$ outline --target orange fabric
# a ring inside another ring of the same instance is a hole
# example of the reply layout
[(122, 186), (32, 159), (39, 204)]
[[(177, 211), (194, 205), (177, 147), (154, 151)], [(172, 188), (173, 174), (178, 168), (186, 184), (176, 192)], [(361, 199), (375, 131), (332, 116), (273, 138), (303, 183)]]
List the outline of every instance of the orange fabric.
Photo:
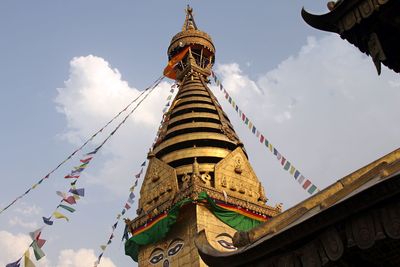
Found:
[(174, 69), (177, 63), (181, 61), (187, 53), (189, 51), (190, 47), (186, 47), (186, 48), (176, 55), (169, 61), (167, 66), (165, 68), (163, 73), (164, 75), (165, 76), (171, 79), (176, 79), (176, 73)]

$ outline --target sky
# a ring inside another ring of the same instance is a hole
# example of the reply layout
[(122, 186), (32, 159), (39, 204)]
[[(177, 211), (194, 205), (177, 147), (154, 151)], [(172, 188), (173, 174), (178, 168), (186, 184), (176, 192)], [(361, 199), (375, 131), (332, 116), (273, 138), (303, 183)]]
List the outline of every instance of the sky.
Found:
[[(140, 1), (44, 1), (1, 1), (0, 6), (0, 78), (1, 164), (3, 189), (0, 195), (0, 209), (39, 180), (116, 114), (145, 88), (158, 78), (167, 62), (166, 50), (173, 35), (180, 31), (184, 18), (184, 9), (187, 3), (193, 5), (197, 26), (212, 36), (217, 52), (214, 70), (236, 102), (267, 138), (308, 178), (321, 189), (399, 147), (400, 126), (398, 122), (400, 90), (400, 76), (383, 67), (382, 75), (378, 76), (371, 60), (338, 36), (313, 29), (301, 19), (300, 12), (303, 6), (312, 13), (327, 13), (325, 1), (304, 0), (296, 1)], [(134, 176), (139, 170), (156, 133), (172, 81), (165, 80), (99, 152), (79, 180), (79, 187), (85, 187), (85, 196), (75, 207), (77, 212), (68, 214), (70, 221), (57, 220), (53, 226), (44, 228), (41, 236), (48, 241), (43, 248), (46, 255), (36, 266), (76, 267), (92, 265), (100, 253), (100, 246), (107, 242), (117, 215), (125, 204)], [(69, 183), (63, 177), (78, 163), (82, 153), (89, 152), (105, 138), (103, 134), (24, 198), (0, 215), (0, 266), (20, 258), (30, 243), (28, 233), (42, 226), (41, 217), (50, 215), (60, 200), (55, 191), (67, 191)], [(263, 184), (271, 207), (281, 202), (286, 210), (309, 196), (288, 173), (284, 171), (270, 152), (264, 148), (243, 124), (215, 86), (213, 90), (232, 122), (247, 151), (254, 170)], [(132, 260), (124, 254), (123, 245), (120, 241), (123, 228), (121, 222), (112, 243), (107, 249), (99, 267), (132, 266)], [(135, 218), (135, 205), (126, 215)]]

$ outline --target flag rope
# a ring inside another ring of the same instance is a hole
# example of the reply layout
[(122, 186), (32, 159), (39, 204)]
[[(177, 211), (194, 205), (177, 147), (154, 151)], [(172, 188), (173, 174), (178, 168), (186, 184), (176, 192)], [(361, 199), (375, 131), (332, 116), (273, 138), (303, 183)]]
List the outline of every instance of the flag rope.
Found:
[[(39, 185), (46, 179), (47, 179), (56, 171), (73, 157), (76, 153), (80, 151), (100, 133), (119, 117), (123, 113), (133, 105), (139, 98), (143, 96), (143, 94), (150, 90), (151, 92), (164, 78), (164, 76), (160, 76), (158, 79), (153, 82), (150, 86), (145, 89), (122, 110), (109, 121), (101, 128), (96, 132), (88, 139), (78, 148), (74, 151), (66, 158), (62, 161), (53, 169), (49, 172), (41, 179), (22, 194), (17, 197), (11, 202), (6, 206), (0, 210), (0, 214), (1, 214), (10, 207), (16, 203), (16, 202), (24, 197)], [(126, 120), (127, 118), (123, 119)]]
[[(141, 168), (138, 173), (134, 175), (135, 177), (133, 185), (130, 187), (129, 192), (130, 192), (127, 200), (125, 203), (123, 208), (120, 213), (117, 214), (115, 223), (111, 226), (112, 230), (110, 235), (105, 245), (100, 245), (101, 251), (97, 259), (94, 263), (94, 267), (96, 267), (99, 265), (104, 254), (109, 245), (111, 244), (114, 237), (114, 233), (118, 225), (118, 224), (122, 217), (132, 206), (136, 197), (134, 191), (138, 184), (140, 178), (143, 173), (144, 169), (146, 165), (146, 160), (141, 164)], [(173, 84), (170, 89), (170, 93), (167, 97), (166, 102), (162, 111), (163, 113), (162, 119), (159, 125), (161, 125), (165, 122), (167, 112), (171, 107), (170, 102), (173, 98), (174, 93), (177, 86), (176, 84)], [(127, 226), (125, 226), (121, 241), (129, 239), (129, 232)], [(160, 133), (161, 127), (160, 127), (157, 132), (154, 140), (152, 146), (152, 148), (157, 140)]]
[(252, 134), (258, 138), (260, 143), (265, 145), (265, 146), (277, 159), (280, 163), (284, 170), (289, 172), (304, 190), (311, 195), (319, 191), (318, 187), (309, 179), (305, 178), (301, 172), (285, 157), (281, 154), (271, 142), (260, 132), (252, 121), (245, 114), (239, 107), (236, 103), (237, 103), (227, 91), (222, 84), (220, 80), (212, 70), (212, 76), (217, 87), (225, 94), (225, 98), (236, 112), (243, 123), (248, 126), (248, 128), (252, 133)]
[[(33, 241), (23, 255), (16, 261), (5, 266), (10, 267), (19, 267), (23, 256), (24, 257), (25, 263), (29, 261), (30, 263), (29, 254), (29, 248), (33, 248), (36, 260), (40, 260), (45, 255), (41, 248), (47, 240), (40, 239), (40, 236), (44, 227), (53, 225), (52, 217), (69, 221), (68, 217), (57, 210), (61, 208), (72, 213), (76, 210), (75, 209), (61, 203), (65, 202), (71, 205), (76, 203), (77, 200), (84, 196), (84, 188), (76, 189), (76, 183), (81, 174), (86, 168), (95, 155), (126, 121), (140, 105), (152, 92), (160, 83), (164, 77), (160, 77), (151, 87), (149, 87), (140, 94), (142, 95), (147, 92), (141, 100), (137, 104), (114, 129), (100, 145), (91, 152), (87, 153), (84, 158), (79, 161), (83, 164), (73, 168), (73, 170), (63, 178), (68, 179), (72, 178), (75, 179), (71, 184), (69, 192), (72, 196), (69, 196), (65, 193), (58, 191), (56, 193), (63, 198), (49, 217), (42, 217), (44, 225), (30, 235)], [(121, 112), (111, 120), (114, 120), (131, 106), (136, 101), (134, 100)], [(109, 123), (94, 135), (95, 136), (111, 123), (110, 121)], [(115, 231), (118, 221), (113, 228)], [(85, 146), (81, 146), (81, 149)], [(112, 239), (113, 233), (110, 239)], [(89, 142), (87, 141), (85, 145)]]

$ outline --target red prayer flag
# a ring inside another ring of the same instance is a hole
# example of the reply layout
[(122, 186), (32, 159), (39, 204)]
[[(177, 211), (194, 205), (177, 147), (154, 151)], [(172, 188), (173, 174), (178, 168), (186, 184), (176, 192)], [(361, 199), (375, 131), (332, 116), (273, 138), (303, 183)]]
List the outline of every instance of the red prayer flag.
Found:
[(76, 200), (75, 200), (74, 196), (69, 196), (69, 197), (62, 199), (69, 204), (72, 204), (70, 205), (75, 204), (76, 204)]
[(311, 184), (311, 183), (308, 179), (304, 182), (303, 187), (305, 189), (307, 189)]
[(264, 137), (261, 133), (260, 138), (260, 143), (263, 143), (264, 141)]

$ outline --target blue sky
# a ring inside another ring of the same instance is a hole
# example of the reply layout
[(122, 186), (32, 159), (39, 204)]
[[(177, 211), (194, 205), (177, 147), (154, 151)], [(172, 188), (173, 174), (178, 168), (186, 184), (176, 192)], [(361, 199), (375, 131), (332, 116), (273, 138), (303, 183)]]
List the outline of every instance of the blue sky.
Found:
[[(300, 16), (302, 6), (315, 13), (326, 13), (325, 1), (296, 1), (153, 1), (3, 1), (0, 5), (0, 82), (0, 119), (2, 123), (0, 143), (3, 152), (0, 156), (4, 190), (0, 195), (0, 208), (40, 179), (123, 107), (128, 101), (159, 76), (167, 61), (166, 51), (172, 36), (180, 30), (184, 19), (184, 8), (188, 2), (193, 6), (198, 27), (212, 35), (217, 51), (215, 69), (227, 89), (262, 132), (306, 175), (322, 188), (398, 147), (400, 130), (397, 121), (400, 81), (398, 76), (384, 68), (381, 76), (377, 76), (372, 61), (338, 36), (317, 31), (304, 23)], [(100, 252), (99, 246), (106, 242), (116, 215), (124, 205), (133, 176), (139, 169), (155, 134), (171, 81), (169, 81), (164, 83), (115, 137), (106, 145), (79, 182), (87, 190), (85, 198), (77, 205), (69, 223), (61, 221), (44, 230), (43, 237), (49, 241), (44, 248), (47, 256), (39, 266), (83, 266)], [(56, 190), (65, 190), (69, 185), (62, 177), (78, 162), (77, 157), (30, 194), (0, 216), (0, 265), (22, 255), (28, 240), (26, 234), (41, 225), (41, 216), (47, 216), (57, 204)], [(217, 90), (217, 96), (233, 123), (248, 152), (255, 171), (264, 184), (270, 205), (282, 202), (286, 209), (308, 196), (279, 165), (270, 153), (261, 147), (232, 111)], [(123, 246), (119, 241), (122, 230), (120, 225), (116, 239), (106, 251), (103, 266), (127, 266), (132, 261), (123, 254)], [(134, 218), (134, 208), (127, 216)], [(100, 138), (88, 149), (101, 142)], [(68, 257), (72, 264), (65, 265)]]

